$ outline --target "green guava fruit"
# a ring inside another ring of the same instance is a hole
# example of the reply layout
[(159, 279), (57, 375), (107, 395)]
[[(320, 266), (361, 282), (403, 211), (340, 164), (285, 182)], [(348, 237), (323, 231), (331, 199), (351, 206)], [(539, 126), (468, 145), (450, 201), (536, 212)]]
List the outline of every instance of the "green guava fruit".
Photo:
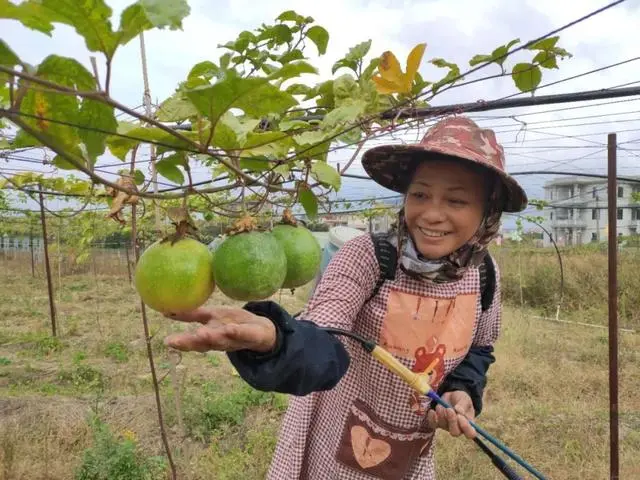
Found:
[(158, 241), (149, 246), (140, 257), (135, 272), (135, 286), (144, 303), (151, 308), (162, 313), (168, 313), (192, 310), (204, 304), (215, 289), (215, 285), (213, 272), (212, 255), (206, 245), (194, 239), (188, 238), (182, 238), (173, 243), (169, 241)]
[(253, 301), (262, 300), (270, 297), (281, 288), (287, 273), (287, 259), (283, 248), (275, 236), (269, 232), (250, 231), (235, 234), (228, 237), (217, 247), (214, 253), (214, 273), (217, 287), (231, 299), (243, 301)]
[(283, 247), (287, 258), (287, 274), (283, 284), (283, 288), (292, 289), (306, 284), (312, 280), (316, 275), (319, 269), (321, 260), (322, 252), (320, 245), (317, 240), (309, 230), (299, 225), (297, 226), (283, 224), (274, 226), (272, 232), (276, 237)]

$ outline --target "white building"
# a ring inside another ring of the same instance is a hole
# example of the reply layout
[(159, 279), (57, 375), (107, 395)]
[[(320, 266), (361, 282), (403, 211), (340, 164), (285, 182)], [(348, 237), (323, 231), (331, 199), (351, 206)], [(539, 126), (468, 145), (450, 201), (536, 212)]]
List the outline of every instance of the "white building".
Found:
[[(565, 177), (550, 181), (545, 184), (545, 199), (551, 207), (545, 210), (545, 221), (544, 225), (552, 234), (557, 245), (578, 245), (593, 242), (606, 242), (608, 235), (608, 218), (607, 211), (608, 199), (607, 182), (603, 179), (591, 179), (583, 177)], [(638, 234), (640, 226), (640, 204), (633, 201), (632, 194), (640, 192), (640, 183), (617, 181), (617, 228), (618, 236), (626, 236)], [(545, 235), (545, 247), (551, 244), (549, 238)]]

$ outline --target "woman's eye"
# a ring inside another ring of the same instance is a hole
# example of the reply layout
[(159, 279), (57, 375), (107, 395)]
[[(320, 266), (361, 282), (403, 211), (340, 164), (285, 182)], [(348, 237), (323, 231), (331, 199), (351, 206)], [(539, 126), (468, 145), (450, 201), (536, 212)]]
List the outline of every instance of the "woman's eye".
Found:
[(466, 205), (468, 202), (464, 200), (460, 199), (450, 199), (450, 202), (456, 205)]
[(422, 192), (414, 192), (411, 194), (414, 198), (418, 199), (422, 199), (426, 197), (426, 195)]

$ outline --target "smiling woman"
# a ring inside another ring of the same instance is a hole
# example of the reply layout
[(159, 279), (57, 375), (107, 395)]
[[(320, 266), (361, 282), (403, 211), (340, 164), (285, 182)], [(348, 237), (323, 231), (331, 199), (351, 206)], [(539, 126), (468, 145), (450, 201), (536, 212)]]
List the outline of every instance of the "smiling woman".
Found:
[(472, 238), (480, 225), (487, 207), (486, 196), (487, 185), (483, 175), (457, 162), (435, 160), (420, 164), (417, 168), (408, 189), (404, 207), (407, 228), (421, 255), (430, 260), (438, 259), (459, 248)]

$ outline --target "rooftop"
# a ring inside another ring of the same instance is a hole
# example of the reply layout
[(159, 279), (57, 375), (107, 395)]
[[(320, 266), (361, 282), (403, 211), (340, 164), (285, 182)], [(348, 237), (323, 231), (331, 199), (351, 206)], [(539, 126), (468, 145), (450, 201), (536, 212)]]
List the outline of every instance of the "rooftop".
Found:
[[(592, 178), (586, 177), (573, 176), (569, 177), (561, 177), (545, 182), (544, 189), (556, 186), (573, 185), (577, 184), (588, 185), (604, 185), (608, 182), (606, 178)], [(640, 181), (640, 176), (630, 176), (626, 178), (637, 180)], [(636, 183), (623, 180), (619, 180), (618, 183), (621, 184)]]

